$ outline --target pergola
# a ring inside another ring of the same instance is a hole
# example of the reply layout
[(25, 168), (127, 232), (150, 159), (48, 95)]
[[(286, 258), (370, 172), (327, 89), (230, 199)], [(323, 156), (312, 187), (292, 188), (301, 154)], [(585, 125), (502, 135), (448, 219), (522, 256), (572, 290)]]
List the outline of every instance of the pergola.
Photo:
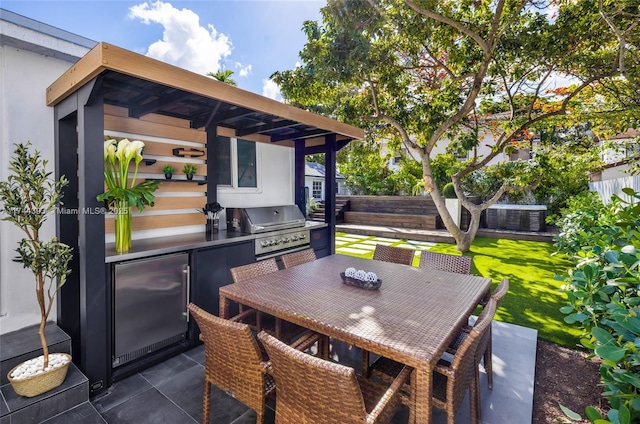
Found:
[[(304, 174), (304, 155), (324, 152), (326, 156), (325, 198), (326, 202), (326, 221), (330, 230), (330, 251), (334, 253), (335, 201), (335, 156), (337, 151), (352, 140), (365, 138), (363, 130), (241, 89), (215, 80), (106, 43), (100, 43), (51, 84), (46, 93), (47, 105), (54, 107), (56, 166), (57, 177), (64, 174), (69, 180), (64, 199), (66, 209), (95, 210), (101, 208), (95, 196), (104, 190), (103, 173), (103, 138), (110, 118), (104, 109), (116, 107), (127, 112), (125, 131), (144, 134), (145, 127), (164, 119), (179, 121), (188, 130), (199, 129), (207, 150), (206, 181), (207, 202), (217, 202), (217, 136), (236, 137), (257, 142), (289, 146), (295, 149), (294, 202), (304, 211), (305, 205)], [(62, 290), (58, 306), (58, 322), (71, 334), (75, 352), (80, 352), (80, 366), (92, 382), (108, 381), (109, 358), (104, 339), (108, 325), (105, 321), (108, 305), (105, 292), (108, 280), (105, 270), (105, 220), (103, 215), (82, 213), (75, 215), (57, 215), (58, 238), (78, 251), (72, 264), (72, 274)], [(165, 137), (179, 139), (179, 128)], [(105, 387), (92, 387), (93, 392)]]

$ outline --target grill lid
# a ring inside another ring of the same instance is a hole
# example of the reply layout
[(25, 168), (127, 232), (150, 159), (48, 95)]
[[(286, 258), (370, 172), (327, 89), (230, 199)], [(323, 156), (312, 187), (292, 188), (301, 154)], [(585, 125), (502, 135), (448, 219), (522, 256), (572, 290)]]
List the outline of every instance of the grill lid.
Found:
[(249, 233), (258, 233), (301, 227), (305, 226), (305, 218), (298, 207), (295, 205), (285, 205), (281, 206), (243, 208), (227, 208), (228, 230), (236, 230), (241, 229), (242, 232)]

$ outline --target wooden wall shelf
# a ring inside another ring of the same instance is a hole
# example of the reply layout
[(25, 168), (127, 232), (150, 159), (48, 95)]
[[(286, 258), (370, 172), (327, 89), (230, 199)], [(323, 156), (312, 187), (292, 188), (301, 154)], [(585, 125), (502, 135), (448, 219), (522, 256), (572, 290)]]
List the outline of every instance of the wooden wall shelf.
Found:
[(189, 183), (198, 183), (198, 185), (203, 185), (207, 184), (207, 180), (192, 180), (172, 179), (168, 179), (159, 177), (157, 178), (146, 178), (146, 180), (154, 181), (155, 180), (168, 182)]

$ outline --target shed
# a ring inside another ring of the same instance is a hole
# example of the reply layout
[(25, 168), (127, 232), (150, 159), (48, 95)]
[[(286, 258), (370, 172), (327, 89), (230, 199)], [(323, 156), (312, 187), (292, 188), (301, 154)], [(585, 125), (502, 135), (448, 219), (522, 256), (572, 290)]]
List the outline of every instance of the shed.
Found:
[[(314, 162), (305, 162), (305, 187), (307, 191), (307, 198), (313, 199), (316, 202), (325, 200), (326, 170), (325, 166), (322, 164)], [(336, 185), (335, 190), (335, 194), (347, 194), (345, 184), (345, 177), (336, 171), (335, 176)]]

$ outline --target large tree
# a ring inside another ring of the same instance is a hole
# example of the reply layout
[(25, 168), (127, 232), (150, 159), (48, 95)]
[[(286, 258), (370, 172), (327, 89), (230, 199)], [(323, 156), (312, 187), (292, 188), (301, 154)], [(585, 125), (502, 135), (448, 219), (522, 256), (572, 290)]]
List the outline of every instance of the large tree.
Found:
[[(425, 189), (430, 192), (446, 227), (456, 240), (459, 250), (467, 251), (479, 227), (481, 212), (507, 193), (536, 185), (543, 176), (535, 162), (512, 167), (492, 196), (479, 204), (472, 203), (462, 189), (462, 180), (491, 163), (495, 157), (527, 137), (527, 131), (546, 120), (565, 115), (577, 106), (576, 97), (587, 88), (616, 87), (638, 78), (638, 7), (635, 0), (557, 1), (551, 4), (536, 0), (422, 0), (418, 1), (384, 0), (355, 1), (330, 0), (322, 10), (322, 23), (306, 21), (303, 28), (309, 38), (301, 54), (303, 64), (297, 69), (275, 73), (272, 77), (280, 86), (284, 97), (294, 104), (366, 127), (369, 136), (399, 136), (403, 143), (421, 156)], [(457, 196), (471, 215), (470, 227), (465, 232), (457, 226), (448, 212), (438, 186), (434, 183), (431, 155), (438, 142), (456, 143), (471, 154), (464, 167), (451, 176)], [(498, 118), (482, 113), (492, 101), (506, 106)], [(572, 77), (562, 89), (553, 85), (558, 76)], [(479, 145), (488, 143), (490, 148), (483, 155)], [(492, 137), (482, 138), (488, 132)]]

